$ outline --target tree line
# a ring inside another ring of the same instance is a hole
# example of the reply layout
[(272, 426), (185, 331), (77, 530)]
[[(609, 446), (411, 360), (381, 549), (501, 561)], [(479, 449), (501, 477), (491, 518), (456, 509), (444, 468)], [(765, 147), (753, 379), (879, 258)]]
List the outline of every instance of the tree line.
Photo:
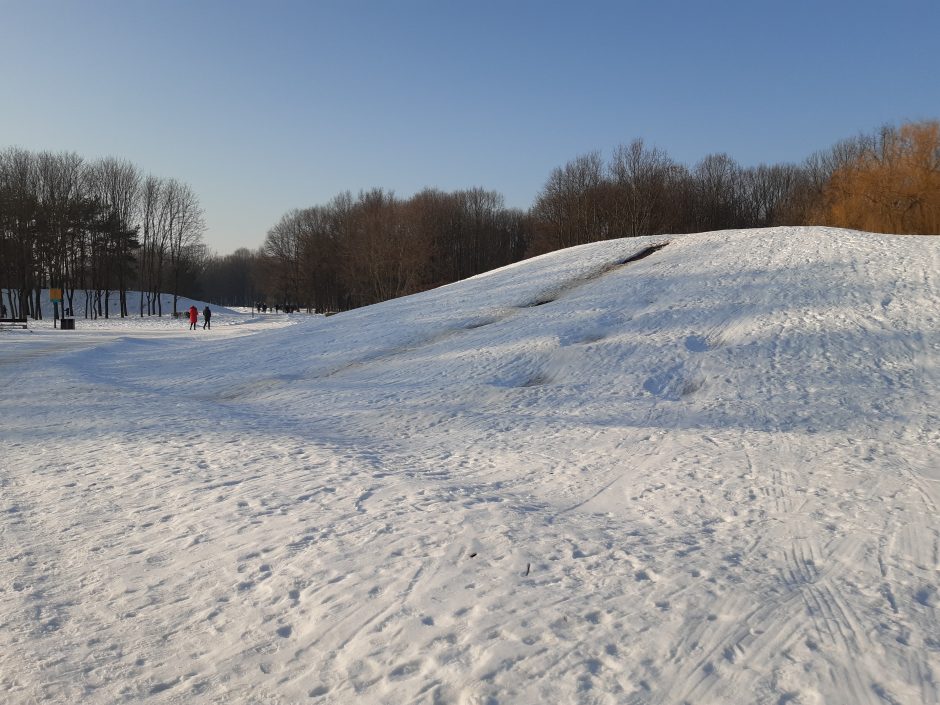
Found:
[[(110, 316), (110, 299), (115, 295), (120, 315), (163, 315), (160, 293), (172, 293), (174, 314), (179, 295), (193, 288), (207, 254), (203, 245), (204, 217), (197, 196), (189, 186), (177, 180), (147, 175), (130, 162), (111, 158), (88, 162), (75, 153), (32, 152), (18, 147), (0, 151), (0, 297), (10, 316), (42, 318), (40, 291), (50, 288), (63, 289), (63, 309), (92, 318)], [(136, 311), (129, 311), (127, 291), (142, 291)]]
[(257, 256), (256, 269), (262, 288), (273, 302), (325, 310), (343, 310), (393, 298), (461, 279), (522, 259), (526, 253), (525, 213), (505, 207), (502, 195), (479, 188), (448, 193), (428, 188), (406, 200), (380, 188), (353, 195), (343, 192), (327, 204), (289, 212), (269, 231)]
[(665, 153), (638, 140), (617, 148), (606, 165), (597, 153), (582, 156), (553, 171), (532, 209), (531, 252), (543, 252), (602, 239), (666, 233), (685, 233), (737, 228), (756, 228), (783, 225), (831, 225), (869, 231), (902, 234), (940, 234), (940, 122), (923, 122), (883, 128), (875, 133), (846, 140), (799, 163), (743, 167), (726, 154), (708, 155), (691, 169), (670, 159)]
[[(940, 234), (940, 122), (926, 121), (885, 128), (841, 142), (800, 162), (744, 167), (727, 154), (709, 154), (692, 167), (676, 162), (665, 152), (638, 139), (617, 147), (606, 162), (598, 152), (582, 155), (552, 171), (528, 212), (506, 207), (502, 195), (481, 188), (447, 193), (430, 188), (405, 200), (381, 189), (339, 195), (326, 205), (289, 211), (270, 229), (259, 251), (240, 250), (235, 256), (209, 258), (213, 281), (208, 290), (224, 295), (224, 301), (246, 305), (258, 298), (320, 310), (342, 310), (420, 291), (553, 250), (600, 240), (635, 236), (788, 225), (827, 225), (898, 234)], [(247, 271), (252, 285), (244, 284)]]
[(827, 225), (898, 234), (940, 234), (940, 121), (926, 121), (890, 126), (840, 142), (799, 162), (744, 167), (727, 154), (709, 154), (691, 167), (673, 160), (666, 152), (639, 139), (615, 148), (607, 161), (597, 152), (581, 155), (552, 171), (528, 211), (507, 207), (501, 193), (481, 188), (447, 192), (430, 188), (404, 199), (382, 188), (338, 195), (326, 204), (291, 210), (270, 228), (260, 248), (223, 255), (209, 253), (201, 241), (205, 223), (196, 194), (178, 180), (144, 176), (135, 165), (111, 158), (87, 163), (75, 154), (33, 153), (14, 147), (0, 153), (0, 292), (17, 315), (39, 315), (39, 290), (51, 286), (64, 288), (69, 309), (76, 291), (84, 292), (85, 316), (108, 315), (108, 297), (117, 294), (122, 315), (129, 315), (126, 291), (141, 290), (138, 315), (163, 315), (159, 293), (179, 294), (230, 306), (285, 305), (320, 311), (339, 311), (425, 290), (560, 248), (611, 238), (785, 225)]

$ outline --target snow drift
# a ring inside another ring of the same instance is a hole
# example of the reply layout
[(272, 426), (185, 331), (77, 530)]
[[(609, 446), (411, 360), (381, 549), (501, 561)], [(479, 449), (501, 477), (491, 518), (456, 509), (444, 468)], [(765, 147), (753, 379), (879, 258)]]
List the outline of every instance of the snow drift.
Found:
[(819, 228), (782, 228), (610, 241), (558, 252), (426, 293), (332, 317), (255, 320), (238, 337), (169, 330), (160, 335), (44, 331), (0, 334), (0, 484), (0, 699), (14, 703), (731, 703), (940, 703), (938, 402), (940, 397), (940, 239), (888, 236)]

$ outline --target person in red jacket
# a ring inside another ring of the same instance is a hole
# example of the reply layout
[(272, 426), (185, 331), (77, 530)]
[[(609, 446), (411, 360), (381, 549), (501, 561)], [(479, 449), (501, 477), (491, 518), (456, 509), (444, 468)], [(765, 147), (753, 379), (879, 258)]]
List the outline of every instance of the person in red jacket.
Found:
[(190, 330), (196, 330), (196, 326), (198, 318), (198, 311), (195, 305), (191, 305), (189, 310)]

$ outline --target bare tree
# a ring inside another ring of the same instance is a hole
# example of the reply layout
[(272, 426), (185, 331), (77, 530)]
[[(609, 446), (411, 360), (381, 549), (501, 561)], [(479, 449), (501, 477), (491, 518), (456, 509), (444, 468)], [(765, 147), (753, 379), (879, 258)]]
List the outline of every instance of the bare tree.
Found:
[(38, 270), (35, 254), (35, 241), (40, 214), (35, 159), (26, 149), (10, 148), (0, 154), (0, 226), (2, 237), (0, 272), (3, 277), (2, 287), (6, 292), (9, 311), (15, 317), (31, 315), (34, 311), (31, 293), (35, 290)]
[(420, 279), (430, 260), (430, 248), (426, 245), (422, 247), (415, 244), (416, 230), (407, 227), (402, 206), (392, 193), (379, 188), (360, 193), (347, 221), (342, 242), (344, 253), (342, 275), (349, 290), (362, 306), (417, 291), (420, 287)]
[(740, 205), (739, 209), (745, 222), (751, 227), (765, 227), (773, 225), (791, 224), (795, 213), (794, 198), (800, 183), (800, 169), (793, 164), (763, 165), (743, 170), (741, 176)]
[(303, 264), (305, 260), (305, 246), (306, 234), (302, 211), (294, 210), (284, 215), (278, 223), (268, 231), (261, 253), (264, 260), (263, 265), (267, 281), (267, 287), (279, 305), (299, 303), (303, 281)]
[(670, 211), (670, 198), (673, 194), (676, 178), (679, 174), (674, 163), (665, 153), (657, 148), (648, 148), (640, 138), (625, 146), (621, 145), (615, 150), (609, 166), (609, 172), (614, 188), (610, 214), (612, 235), (631, 237), (665, 232), (673, 223)]
[(729, 155), (723, 153), (706, 156), (694, 169), (693, 174), (696, 190), (696, 220), (701, 230), (715, 230), (742, 227), (746, 225), (741, 215), (741, 195), (742, 187), (741, 168)]
[(140, 301), (140, 317), (144, 316), (145, 298), (148, 315), (162, 315), (162, 304), (159, 295), (163, 288), (165, 268), (169, 250), (171, 233), (168, 199), (164, 196), (165, 186), (164, 181), (151, 175), (144, 179), (141, 191), (141, 204), (142, 236), (140, 258), (140, 286), (142, 293)]
[[(88, 181), (92, 192), (117, 218), (117, 227), (126, 234), (133, 231), (134, 237), (116, 237), (114, 254), (116, 274), (116, 284), (118, 288), (120, 316), (125, 317), (129, 314), (127, 304), (127, 292), (133, 272), (134, 250), (141, 205), (141, 191), (143, 179), (139, 169), (129, 162), (112, 158), (105, 158), (91, 165), (88, 172)], [(108, 302), (106, 296), (105, 305), (105, 314), (107, 317)]]
[(190, 187), (174, 179), (170, 179), (165, 183), (164, 192), (165, 207), (168, 214), (167, 225), (169, 232), (169, 261), (172, 277), (173, 313), (178, 316), (177, 304), (181, 292), (180, 285), (186, 272), (198, 271), (205, 250), (200, 247), (205, 227), (203, 212), (196, 195)]
[(533, 210), (539, 229), (535, 234), (535, 252), (544, 251), (581, 244), (606, 237), (603, 198), (606, 184), (603, 175), (604, 167), (599, 152), (594, 152), (578, 157), (561, 168), (554, 170), (536, 200)]

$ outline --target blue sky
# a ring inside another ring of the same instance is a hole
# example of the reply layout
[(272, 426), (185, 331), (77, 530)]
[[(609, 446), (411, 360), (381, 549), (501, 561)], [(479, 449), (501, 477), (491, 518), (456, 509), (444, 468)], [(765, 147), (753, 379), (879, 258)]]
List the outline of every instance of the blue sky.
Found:
[(839, 140), (893, 122), (940, 118), (940, 1), (848, 2), (721, 2), (573, 2), (456, 2), (411, 0), (325, 2), (172, 0), (0, 0), (0, 148), (15, 145), (35, 150), (74, 151), (87, 158), (114, 156), (128, 159), (149, 173), (187, 181), (199, 196), (207, 217), (206, 243), (219, 253), (261, 245), (267, 230), (289, 209), (325, 203), (337, 193), (380, 186), (406, 197), (428, 185), (446, 190), (480, 186), (501, 192), (510, 206), (528, 208), (552, 170), (577, 156), (598, 149), (606, 158), (617, 145), (640, 137), (690, 166), (709, 153), (726, 152), (745, 165), (801, 160)]

